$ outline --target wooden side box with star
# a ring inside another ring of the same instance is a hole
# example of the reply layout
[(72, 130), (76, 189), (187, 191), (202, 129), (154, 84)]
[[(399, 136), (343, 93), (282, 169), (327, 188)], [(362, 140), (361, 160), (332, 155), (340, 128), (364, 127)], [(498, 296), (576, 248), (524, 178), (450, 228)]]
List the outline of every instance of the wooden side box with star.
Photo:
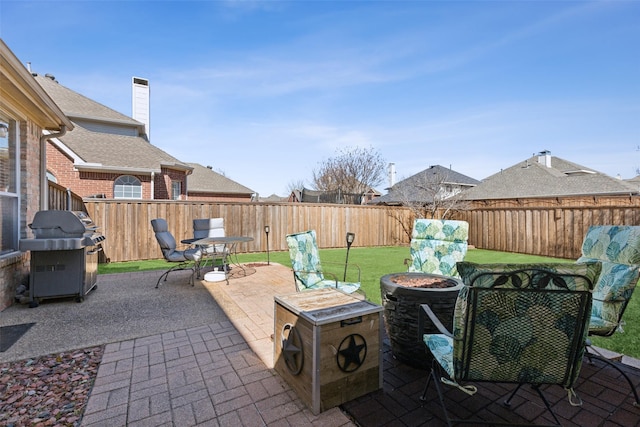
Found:
[(382, 307), (334, 289), (321, 289), (275, 297), (274, 367), (316, 416), (321, 412), (363, 395), (382, 388), (382, 332), (381, 327)]

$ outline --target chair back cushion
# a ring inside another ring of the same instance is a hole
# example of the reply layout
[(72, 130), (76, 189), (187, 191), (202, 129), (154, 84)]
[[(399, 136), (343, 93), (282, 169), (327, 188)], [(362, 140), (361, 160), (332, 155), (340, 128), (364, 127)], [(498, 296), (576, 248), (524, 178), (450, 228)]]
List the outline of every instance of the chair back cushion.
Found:
[(290, 258), (296, 281), (296, 285), (300, 291), (311, 288), (324, 280), (319, 255), (315, 229), (303, 232), (286, 235), (286, 240), (289, 250)]
[(582, 256), (578, 259), (577, 263), (590, 262), (596, 260), (602, 262), (602, 272), (594, 288), (593, 297), (593, 305), (589, 330), (591, 334), (607, 336), (613, 334), (618, 328), (625, 310), (640, 277), (640, 226), (623, 226), (599, 225), (589, 227), (582, 245)]
[(462, 262), (457, 265), (465, 287), (460, 291), (455, 309), (453, 331), (453, 367), (455, 379), (462, 381), (486, 381), (543, 384), (558, 384), (568, 388), (572, 386), (579, 373), (583, 354), (591, 303), (591, 289), (601, 270), (601, 263), (569, 264), (489, 264), (484, 265)]
[(166, 220), (162, 218), (157, 218), (150, 221), (155, 234), (156, 239), (166, 260), (172, 262), (180, 261), (184, 260), (184, 256), (178, 251), (176, 251), (176, 242), (174, 237), (168, 230), (168, 226)]
[(411, 263), (408, 268), (408, 272), (421, 272), (437, 274), (448, 276), (458, 276), (456, 263), (463, 260), (468, 248), (467, 242), (469, 227), (468, 223), (464, 221), (425, 219), (415, 220), (410, 247)]
[[(207, 219), (194, 219), (193, 222), (194, 238), (199, 239), (209, 237), (225, 237), (224, 222), (224, 218), (209, 218)], [(210, 245), (207, 252), (212, 253), (213, 251), (222, 253), (225, 249), (225, 244), (218, 244), (216, 245)]]

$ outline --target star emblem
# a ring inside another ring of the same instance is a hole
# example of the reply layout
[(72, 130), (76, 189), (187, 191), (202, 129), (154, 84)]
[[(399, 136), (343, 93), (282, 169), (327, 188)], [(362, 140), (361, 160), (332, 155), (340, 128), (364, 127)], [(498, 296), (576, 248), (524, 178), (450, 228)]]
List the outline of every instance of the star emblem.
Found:
[(284, 357), (285, 364), (290, 372), (295, 376), (301, 372), (303, 365), (303, 360), (302, 341), (299, 333), (295, 326), (288, 323), (283, 326), (281, 334), (282, 338), (282, 353)]
[(336, 357), (338, 366), (344, 372), (352, 372), (358, 369), (363, 363), (366, 357), (367, 347), (364, 337), (358, 334), (352, 334), (344, 338), (339, 347)]

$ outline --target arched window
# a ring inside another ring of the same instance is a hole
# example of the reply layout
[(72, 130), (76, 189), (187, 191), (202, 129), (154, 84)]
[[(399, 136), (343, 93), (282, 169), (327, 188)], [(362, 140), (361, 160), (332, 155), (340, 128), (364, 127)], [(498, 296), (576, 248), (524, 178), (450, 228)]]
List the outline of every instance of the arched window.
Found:
[(139, 179), (133, 176), (128, 175), (124, 175), (117, 178), (114, 183), (114, 198), (127, 199), (142, 199), (142, 185)]

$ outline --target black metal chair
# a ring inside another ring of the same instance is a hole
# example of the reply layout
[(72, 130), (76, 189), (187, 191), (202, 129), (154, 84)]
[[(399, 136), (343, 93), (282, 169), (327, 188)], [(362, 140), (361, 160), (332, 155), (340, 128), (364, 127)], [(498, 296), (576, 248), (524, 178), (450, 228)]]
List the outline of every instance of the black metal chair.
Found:
[(432, 368), (421, 399), (425, 401), (429, 385), (433, 381), (448, 425), (455, 423), (492, 424), (489, 420), (451, 419), (446, 408), (441, 383), (456, 387), (471, 396), (477, 392), (475, 382), (516, 384), (516, 388), (504, 402), (507, 406), (523, 384), (529, 384), (537, 393), (557, 424), (561, 424), (541, 389), (541, 385), (560, 385), (568, 392), (569, 402), (573, 407), (583, 404), (572, 389), (580, 371), (589, 321), (592, 299), (591, 290), (601, 271), (601, 263), (575, 264), (509, 264), (481, 265), (460, 261), (457, 267), (465, 286), (460, 292), (454, 313), (453, 332), (447, 332), (428, 305), (423, 305), (419, 313), (419, 330), (423, 331), (428, 317), (442, 333), (421, 335), (427, 349), (433, 356)]
[(192, 248), (181, 250), (176, 250), (176, 241), (174, 237), (168, 230), (168, 226), (166, 220), (161, 218), (151, 220), (151, 224), (156, 238), (166, 261), (172, 263), (178, 263), (163, 273), (157, 281), (156, 288), (158, 288), (162, 277), (166, 281), (169, 273), (173, 271), (188, 270), (192, 271), (190, 282), (193, 287), (194, 284), (194, 275), (197, 274), (198, 279), (200, 276), (200, 268), (199, 264), (202, 254), (200, 248)]

